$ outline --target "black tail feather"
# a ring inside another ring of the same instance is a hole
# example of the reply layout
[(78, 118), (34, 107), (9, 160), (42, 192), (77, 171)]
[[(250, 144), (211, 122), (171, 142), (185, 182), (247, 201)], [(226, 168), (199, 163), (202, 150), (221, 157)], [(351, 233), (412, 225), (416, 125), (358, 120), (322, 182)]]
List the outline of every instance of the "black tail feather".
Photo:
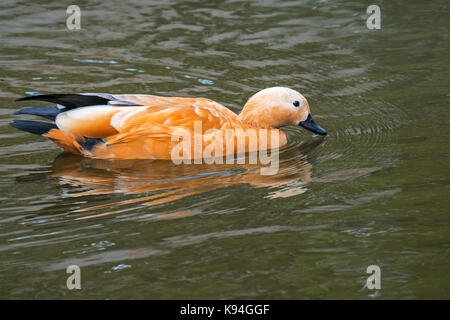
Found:
[(63, 111), (59, 109), (60, 108), (49, 106), (37, 106), (33, 107), (29, 107), (21, 109), (15, 112), (14, 114), (27, 114), (40, 116), (50, 120), (55, 120), (57, 115), (61, 112)]
[(53, 129), (57, 129), (57, 126), (55, 124), (47, 122), (28, 120), (14, 120), (9, 124), (13, 127), (33, 134), (40, 135), (47, 133), (51, 130)]
[(52, 94), (48, 95), (40, 95), (30, 96), (18, 99), (17, 101), (26, 101), (33, 100), (50, 102), (58, 104), (66, 107), (66, 109), (72, 109), (80, 107), (98, 105), (103, 105), (107, 104), (111, 100), (106, 98), (94, 95), (69, 94)]
[[(9, 124), (13, 127), (30, 133), (38, 135), (42, 135), (48, 132), (53, 129), (59, 129), (55, 124), (47, 122), (28, 120), (14, 120)], [(96, 145), (105, 143), (102, 139), (95, 138), (81, 137), (80, 135), (78, 142), (84, 150), (91, 151)]]
[(81, 145), (84, 150), (91, 151), (94, 147), (95, 146), (99, 144), (104, 144), (104, 142), (102, 139), (96, 138), (90, 138), (84, 137), (84, 142), (81, 143)]

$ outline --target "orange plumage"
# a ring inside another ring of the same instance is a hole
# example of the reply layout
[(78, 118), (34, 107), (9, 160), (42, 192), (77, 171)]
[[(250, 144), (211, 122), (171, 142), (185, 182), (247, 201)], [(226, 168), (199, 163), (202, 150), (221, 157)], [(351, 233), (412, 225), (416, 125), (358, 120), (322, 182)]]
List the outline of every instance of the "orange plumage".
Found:
[[(263, 90), (251, 97), (239, 115), (218, 103), (206, 98), (163, 97), (150, 95), (113, 95), (99, 94), (38, 96), (25, 98), (27, 100), (44, 100), (58, 103), (62, 109), (55, 112), (55, 126), (41, 134), (49, 138), (62, 148), (72, 153), (100, 159), (171, 159), (173, 148), (179, 143), (173, 138), (180, 130), (191, 133), (194, 140), (194, 132), (199, 133), (203, 149), (200, 154), (208, 148), (216, 156), (224, 156), (228, 153), (236, 153), (239, 135), (245, 135), (245, 152), (273, 148), (270, 138), (273, 133), (279, 136), (274, 146), (284, 146), (287, 142), (287, 136), (279, 128), (286, 125), (300, 125), (319, 134), (327, 134), (311, 118), (307, 101), (299, 92), (286, 88), (277, 87)], [(225, 146), (227, 130), (236, 130), (237, 134), (234, 138), (232, 150)], [(266, 147), (260, 145), (260, 129), (269, 129), (269, 142)], [(33, 132), (25, 125), (20, 126), (11, 124), (25, 131)], [(199, 155), (193, 148), (188, 157), (193, 158)], [(42, 116), (39, 112), (30, 107), (31, 112), (23, 112)], [(254, 145), (249, 137), (253, 137), (255, 132), (257, 141)], [(89, 105), (90, 101), (94, 101), (96, 105)], [(62, 103), (70, 104), (69, 108)]]

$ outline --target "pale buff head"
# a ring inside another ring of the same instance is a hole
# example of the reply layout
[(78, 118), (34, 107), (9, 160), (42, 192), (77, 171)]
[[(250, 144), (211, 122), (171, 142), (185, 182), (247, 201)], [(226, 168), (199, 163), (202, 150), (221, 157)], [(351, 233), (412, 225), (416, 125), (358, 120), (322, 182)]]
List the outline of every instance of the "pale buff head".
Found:
[(315, 123), (310, 114), (310, 109), (306, 98), (298, 92), (289, 88), (281, 87), (272, 87), (260, 91), (251, 97), (245, 105), (239, 117), (243, 121), (258, 127), (277, 128), (289, 125), (301, 126), (317, 134), (326, 135), (326, 131)]

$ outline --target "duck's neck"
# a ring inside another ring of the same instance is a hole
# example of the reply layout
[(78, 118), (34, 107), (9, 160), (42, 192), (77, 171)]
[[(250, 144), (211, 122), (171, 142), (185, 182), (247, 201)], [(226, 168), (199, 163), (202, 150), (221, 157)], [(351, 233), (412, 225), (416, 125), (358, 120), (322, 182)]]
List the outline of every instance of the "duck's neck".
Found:
[(258, 112), (257, 108), (250, 102), (247, 102), (247, 103), (239, 114), (238, 117), (239, 120), (247, 124), (257, 128), (265, 128), (269, 129), (274, 127), (270, 125), (268, 119), (269, 115), (265, 113)]

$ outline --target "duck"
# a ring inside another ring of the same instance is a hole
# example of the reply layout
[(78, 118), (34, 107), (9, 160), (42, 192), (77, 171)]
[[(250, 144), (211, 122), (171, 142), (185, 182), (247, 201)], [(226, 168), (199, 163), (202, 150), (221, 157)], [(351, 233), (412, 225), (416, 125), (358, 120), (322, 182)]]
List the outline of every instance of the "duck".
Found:
[[(208, 98), (170, 97), (141, 94), (117, 94), (95, 93), (35, 95), (22, 98), (16, 101), (41, 101), (55, 103), (57, 106), (42, 106), (26, 107), (13, 113), (39, 116), (51, 121), (13, 120), (10, 124), (17, 129), (48, 138), (64, 150), (74, 154), (96, 159), (155, 159), (168, 160), (173, 159), (174, 149), (179, 144), (180, 130), (192, 134), (191, 142), (196, 139), (197, 132), (203, 149), (213, 149), (215, 157), (238, 153), (237, 140), (240, 135), (245, 135), (245, 152), (249, 152), (283, 147), (288, 142), (287, 134), (280, 128), (291, 125), (299, 126), (318, 135), (326, 136), (327, 132), (313, 120), (308, 102), (302, 94), (295, 90), (285, 87), (271, 87), (259, 91), (249, 98), (239, 114)], [(265, 145), (251, 142), (249, 132), (255, 133), (256, 141), (261, 141), (261, 133), (267, 129), (270, 137), (277, 137)], [(221, 146), (229, 130), (234, 130), (235, 134), (232, 148), (225, 148)], [(192, 159), (200, 155), (194, 151), (180, 155)]]

